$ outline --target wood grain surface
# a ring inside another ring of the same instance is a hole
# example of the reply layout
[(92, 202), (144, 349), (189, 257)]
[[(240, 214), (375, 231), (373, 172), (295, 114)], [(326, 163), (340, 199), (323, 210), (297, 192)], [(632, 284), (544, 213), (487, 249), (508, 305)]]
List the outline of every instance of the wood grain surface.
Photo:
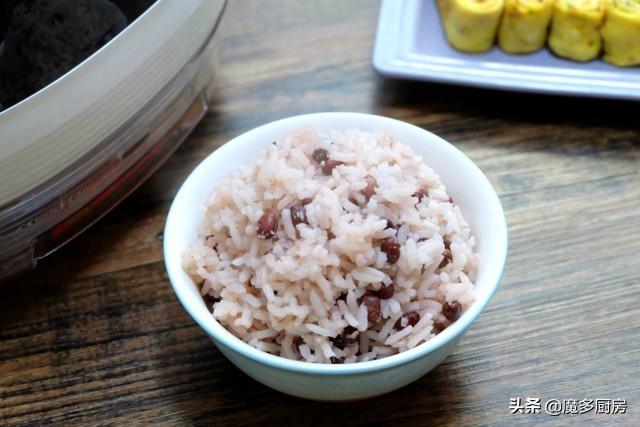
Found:
[[(505, 92), (391, 79), (376, 74), (372, 67), (372, 53), (380, 4), (376, 1), (323, 0), (318, 2), (230, 0), (220, 30), (220, 68), (210, 111), (175, 154), (134, 194), (76, 240), (44, 260), (34, 272), (0, 287), (0, 425), (407, 425), (500, 425), (640, 425), (640, 108), (639, 103)], [(280, 394), (248, 378), (225, 359), (181, 307), (168, 282), (162, 255), (163, 226), (171, 200), (188, 173), (207, 155), (229, 139), (265, 122), (300, 113), (339, 110), (374, 113), (401, 119), (430, 130), (456, 145), (481, 167), (495, 187), (506, 211), (510, 238), (509, 257), (501, 284), (490, 304), (473, 325), (453, 354), (439, 367), (407, 387), (376, 399), (337, 404), (307, 401)], [(624, 400), (626, 413), (546, 414), (543, 406), (551, 400)], [(540, 413), (511, 413), (511, 399), (540, 399)]]

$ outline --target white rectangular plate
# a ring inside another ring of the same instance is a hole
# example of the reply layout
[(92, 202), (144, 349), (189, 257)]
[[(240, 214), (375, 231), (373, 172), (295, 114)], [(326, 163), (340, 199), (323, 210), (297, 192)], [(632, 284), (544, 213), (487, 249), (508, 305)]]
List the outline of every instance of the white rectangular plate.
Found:
[(547, 49), (524, 55), (508, 55), (496, 47), (485, 53), (477, 54), (462, 53), (452, 48), (446, 40), (435, 0), (383, 0), (380, 13), (373, 55), (373, 67), (381, 74), (393, 77), (507, 90), (634, 100), (640, 99), (640, 68), (621, 68), (610, 65), (598, 59), (585, 63), (581, 63), (563, 59), (554, 55)]

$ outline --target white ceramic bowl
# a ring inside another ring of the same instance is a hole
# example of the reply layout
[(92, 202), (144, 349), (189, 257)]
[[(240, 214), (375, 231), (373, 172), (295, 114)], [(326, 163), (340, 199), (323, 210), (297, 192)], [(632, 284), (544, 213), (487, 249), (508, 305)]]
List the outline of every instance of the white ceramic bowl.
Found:
[[(421, 377), (436, 366), (451, 353), (463, 334), (488, 303), (498, 285), (507, 256), (507, 227), (502, 206), (491, 184), (478, 167), (457, 148), (433, 134), (418, 127), (392, 119), (373, 115), (337, 112), (302, 115), (273, 122), (254, 129), (231, 140), (207, 157), (188, 177), (177, 194), (168, 215), (164, 236), (164, 252), (167, 271), (174, 290), (186, 310), (207, 333), (221, 352), (240, 369), (261, 383), (285, 393), (304, 398), (333, 401), (359, 399), (382, 394), (399, 388)], [(197, 230), (204, 201), (212, 191), (212, 185), (223, 176), (228, 176), (240, 166), (258, 158), (264, 148), (290, 131), (304, 125), (311, 125), (321, 132), (354, 128), (366, 131), (389, 129), (403, 142), (411, 146), (439, 174), (449, 193), (460, 207), (476, 238), (480, 260), (476, 284), (477, 298), (474, 304), (454, 323), (432, 339), (410, 350), (379, 360), (350, 364), (318, 364), (290, 360), (263, 352), (241, 341), (229, 332), (214, 319), (204, 303), (197, 286), (183, 270), (181, 264), (181, 254), (188, 244), (197, 239)]]

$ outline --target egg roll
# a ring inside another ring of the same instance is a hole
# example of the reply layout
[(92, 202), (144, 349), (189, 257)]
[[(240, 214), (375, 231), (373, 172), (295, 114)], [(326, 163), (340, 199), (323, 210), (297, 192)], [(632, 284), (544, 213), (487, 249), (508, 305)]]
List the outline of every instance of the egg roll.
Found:
[(604, 0), (555, 0), (548, 41), (549, 47), (555, 54), (561, 57), (577, 61), (585, 62), (594, 59), (601, 53), (601, 39), (600, 32), (604, 21), (605, 9)]
[(497, 30), (504, 4), (504, 0), (437, 0), (443, 25), (448, 42), (455, 48), (463, 52), (476, 53), (487, 51), (494, 45)]
[(618, 66), (630, 66), (640, 64), (640, 0), (606, 0), (606, 14), (604, 23), (601, 33), (603, 42), (604, 52), (603, 60), (611, 64)]
[(530, 53), (539, 50), (544, 46), (547, 39), (547, 33), (553, 10), (553, 0), (505, 0), (504, 10), (502, 20), (498, 32), (498, 45), (503, 51), (513, 54), (519, 54)]

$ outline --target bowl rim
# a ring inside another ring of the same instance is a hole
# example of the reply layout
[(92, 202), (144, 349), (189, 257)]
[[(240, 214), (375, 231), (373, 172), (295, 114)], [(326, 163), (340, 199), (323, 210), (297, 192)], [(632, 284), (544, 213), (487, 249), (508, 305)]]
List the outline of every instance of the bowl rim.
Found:
[[(214, 341), (245, 357), (269, 366), (290, 371), (328, 375), (342, 375), (384, 370), (419, 359), (437, 350), (462, 334), (485, 308), (496, 291), (505, 267), (508, 249), (508, 235), (506, 218), (499, 198), (489, 180), (474, 162), (455, 146), (436, 135), (418, 126), (392, 118), (374, 114), (347, 112), (321, 112), (292, 116), (267, 123), (236, 136), (212, 152), (192, 170), (177, 192), (169, 210), (165, 224), (163, 248), (166, 268), (171, 285), (185, 310)], [(182, 268), (180, 254), (185, 248), (176, 253), (174, 237), (179, 230), (176, 219), (181, 206), (189, 201), (189, 193), (217, 159), (226, 157), (235, 150), (250, 147), (250, 142), (277, 129), (293, 130), (306, 124), (331, 123), (354, 123), (350, 126), (337, 126), (336, 129), (361, 128), (366, 125), (376, 129), (388, 128), (393, 132), (400, 129), (430, 140), (435, 144), (445, 144), (451, 156), (471, 171), (477, 180), (474, 185), (482, 188), (495, 217), (491, 219), (495, 225), (493, 238), (498, 251), (491, 266), (491, 280), (485, 292), (476, 294), (476, 300), (456, 322), (434, 337), (411, 349), (381, 359), (347, 364), (323, 364), (289, 359), (262, 351), (236, 337), (223, 326), (207, 311), (209, 316), (202, 316), (188, 300), (188, 286), (196, 286)]]

